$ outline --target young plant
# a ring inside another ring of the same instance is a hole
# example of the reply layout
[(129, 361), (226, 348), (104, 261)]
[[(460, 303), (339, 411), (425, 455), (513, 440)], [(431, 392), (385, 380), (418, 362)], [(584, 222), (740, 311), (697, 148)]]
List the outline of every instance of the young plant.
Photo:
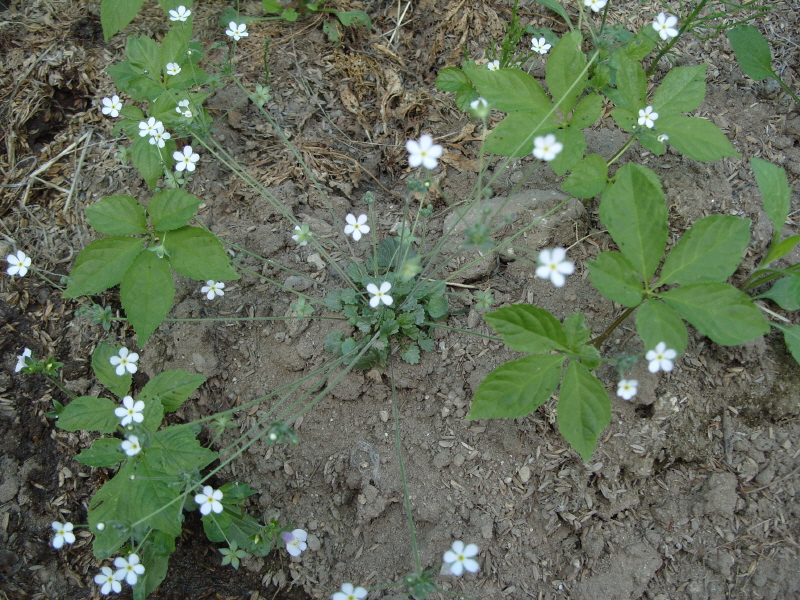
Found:
[(768, 42), (756, 28), (751, 25), (742, 25), (729, 30), (727, 34), (739, 65), (747, 76), (756, 81), (761, 81), (768, 78), (772, 78), (800, 105), (800, 99), (773, 69), (771, 65), (772, 59), (771, 51)]

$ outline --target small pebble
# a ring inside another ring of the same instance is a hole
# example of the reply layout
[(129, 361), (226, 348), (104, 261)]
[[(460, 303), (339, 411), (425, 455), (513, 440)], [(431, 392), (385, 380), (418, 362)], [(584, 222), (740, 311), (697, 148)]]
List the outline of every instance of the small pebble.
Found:
[(527, 483), (530, 479), (531, 473), (530, 469), (527, 465), (523, 465), (519, 470), (518, 474), (520, 479), (523, 483)]

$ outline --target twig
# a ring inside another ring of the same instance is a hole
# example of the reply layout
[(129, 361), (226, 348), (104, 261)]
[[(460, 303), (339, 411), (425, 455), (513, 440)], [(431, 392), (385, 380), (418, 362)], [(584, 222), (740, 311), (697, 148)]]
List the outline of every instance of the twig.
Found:
[(398, 18), (397, 23), (388, 42), (388, 45), (392, 45), (394, 41), (396, 35), (402, 25), (405, 15), (411, 4), (411, 1), (408, 1), (405, 8), (400, 15), (400, 4), (399, 0), (398, 1)]
[(86, 138), (85, 144), (78, 162), (71, 186), (66, 199), (62, 213), (66, 215), (78, 181), (80, 177), (80, 175), (84, 162), (93, 134), (93, 130), (90, 130)]

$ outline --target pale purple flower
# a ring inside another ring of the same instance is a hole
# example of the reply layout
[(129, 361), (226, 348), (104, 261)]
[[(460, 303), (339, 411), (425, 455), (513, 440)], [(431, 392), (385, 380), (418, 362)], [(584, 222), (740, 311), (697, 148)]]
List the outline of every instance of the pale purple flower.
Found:
[(298, 556), (308, 548), (306, 542), (308, 535), (306, 531), (301, 529), (296, 529), (290, 532), (285, 531), (280, 534), (281, 539), (286, 543), (286, 549), (289, 554), (293, 556)]

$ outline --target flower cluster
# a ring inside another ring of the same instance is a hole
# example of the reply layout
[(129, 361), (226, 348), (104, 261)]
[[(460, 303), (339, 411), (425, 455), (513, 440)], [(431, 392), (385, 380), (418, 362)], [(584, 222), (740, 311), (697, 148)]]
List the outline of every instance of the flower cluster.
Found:
[(149, 141), (151, 145), (156, 145), (160, 148), (163, 148), (165, 144), (165, 140), (170, 139), (171, 135), (165, 130), (162, 122), (157, 120), (153, 117), (151, 117), (146, 121), (139, 122), (139, 133), (140, 137), (150, 136)]
[(8, 255), (6, 259), (10, 266), (6, 269), (9, 276), (13, 276), (17, 275), (23, 277), (26, 275), (31, 264), (31, 259), (25, 253), (20, 250), (13, 254)]
[(139, 556), (134, 553), (128, 555), (127, 559), (120, 557), (115, 558), (114, 565), (118, 570), (114, 571), (109, 567), (103, 567), (100, 573), (96, 575), (94, 579), (95, 583), (101, 586), (100, 590), (101, 594), (106, 595), (112, 592), (117, 593), (121, 592), (121, 586), (120, 581), (126, 581), (129, 585), (134, 586), (137, 582), (139, 577), (145, 573), (145, 568), (140, 562)]
[(137, 372), (137, 362), (139, 358), (139, 354), (130, 352), (127, 348), (124, 347), (119, 350), (118, 355), (109, 358), (111, 365), (116, 367), (116, 374), (119, 376), (123, 376), (126, 371), (132, 374)]

